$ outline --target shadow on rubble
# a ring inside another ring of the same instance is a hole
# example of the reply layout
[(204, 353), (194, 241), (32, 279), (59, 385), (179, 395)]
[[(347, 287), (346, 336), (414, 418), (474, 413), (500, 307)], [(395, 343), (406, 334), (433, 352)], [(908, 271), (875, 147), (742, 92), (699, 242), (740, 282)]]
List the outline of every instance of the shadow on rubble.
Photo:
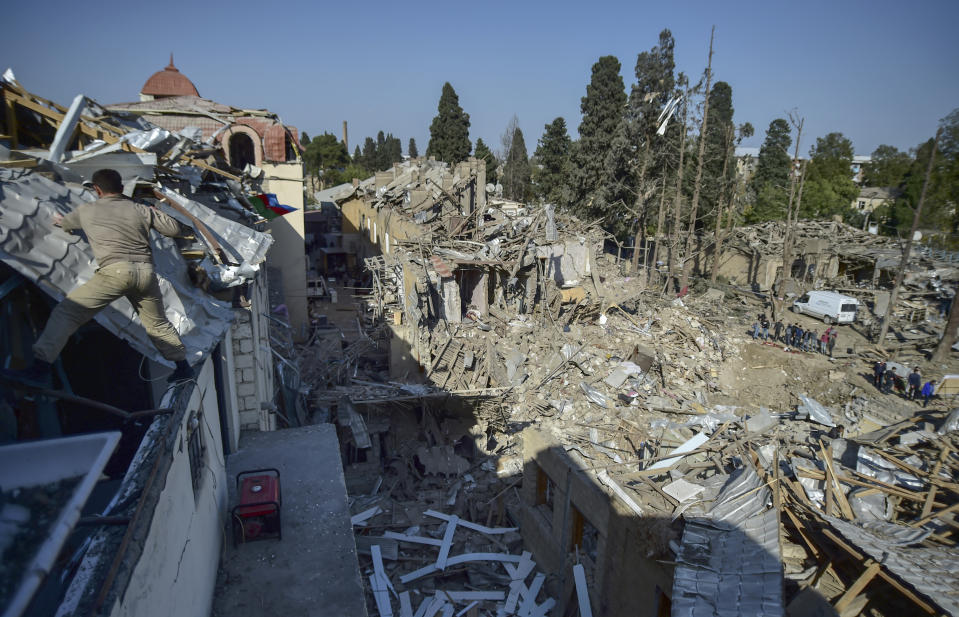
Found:
[[(409, 591), (414, 611), (421, 602), (452, 602), (456, 611), (465, 607), (443, 593), (466, 589), (489, 594), (478, 603), (479, 615), (496, 614), (497, 605), (527, 605), (555, 615), (576, 615), (581, 596), (587, 596), (596, 616), (718, 613), (749, 615), (787, 614), (796, 616), (837, 614), (832, 607), (861, 574), (863, 565), (837, 549), (816, 559), (780, 549), (780, 533), (789, 547), (802, 542), (795, 527), (772, 506), (771, 493), (752, 467), (744, 467), (737, 457), (727, 457), (721, 471), (708, 478), (678, 463), (658, 473), (621, 463), (588, 443), (563, 447), (553, 435), (541, 429), (536, 418), (514, 423), (509, 391), (478, 396), (462, 393), (464, 383), (453, 373), (435, 381), (443, 387), (382, 401), (358, 398), (340, 403), (334, 408), (361, 570), (368, 573), (380, 568), (398, 595)], [(850, 599), (848, 607), (881, 607), (883, 614), (906, 614), (915, 609), (885, 582), (875, 578), (867, 592)], [(368, 613), (383, 614), (379, 603), (390, 602), (397, 611), (397, 595), (372, 588), (375, 575), (366, 582)], [(678, 478), (704, 491), (680, 502), (662, 489)], [(393, 349), (393, 360), (414, 357), (415, 349), (402, 345)], [(451, 515), (461, 522), (449, 535)], [(530, 558), (535, 566), (520, 567)]]

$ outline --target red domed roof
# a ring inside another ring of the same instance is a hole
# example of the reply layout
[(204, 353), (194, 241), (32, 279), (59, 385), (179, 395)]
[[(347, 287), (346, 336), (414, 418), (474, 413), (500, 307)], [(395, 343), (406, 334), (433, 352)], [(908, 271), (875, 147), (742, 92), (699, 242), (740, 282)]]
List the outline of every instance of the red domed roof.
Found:
[(141, 94), (150, 95), (158, 97), (192, 95), (200, 96), (193, 83), (174, 66), (171, 52), (170, 63), (164, 70), (154, 73), (146, 82), (141, 90)]

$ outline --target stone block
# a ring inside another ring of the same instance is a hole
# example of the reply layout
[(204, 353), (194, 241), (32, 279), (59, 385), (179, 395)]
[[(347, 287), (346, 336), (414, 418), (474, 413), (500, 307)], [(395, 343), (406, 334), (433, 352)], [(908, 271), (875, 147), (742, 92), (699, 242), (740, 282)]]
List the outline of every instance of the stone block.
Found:
[(239, 355), (234, 355), (234, 360), (235, 368), (240, 369), (250, 369), (254, 368), (254, 358), (252, 354), (241, 354)]
[(237, 395), (243, 397), (255, 395), (256, 391), (255, 385), (251, 383), (242, 383), (237, 385)]
[(255, 378), (254, 369), (251, 368), (247, 369), (242, 369), (242, 382), (254, 382)]
[(253, 351), (253, 343), (252, 338), (248, 339), (244, 339), (240, 341), (240, 353), (249, 353)]

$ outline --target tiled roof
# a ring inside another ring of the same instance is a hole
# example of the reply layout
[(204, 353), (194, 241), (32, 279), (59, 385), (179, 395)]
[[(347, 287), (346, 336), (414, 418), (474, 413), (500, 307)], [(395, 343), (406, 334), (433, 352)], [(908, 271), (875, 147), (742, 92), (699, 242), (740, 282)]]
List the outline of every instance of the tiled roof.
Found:
[[(60, 184), (32, 171), (0, 168), (0, 259), (52, 297), (60, 301), (70, 290), (89, 279), (97, 267), (89, 244), (52, 226), (50, 220), (54, 212), (65, 213), (92, 199), (91, 193), (78, 186)], [(209, 353), (224, 335), (234, 317), (229, 305), (215, 300), (188, 282), (184, 261), (172, 239), (155, 234), (150, 240), (167, 316), (180, 334), (190, 359), (194, 361), (202, 354)], [(162, 358), (147, 336), (132, 305), (125, 299), (119, 299), (98, 314), (96, 321), (144, 355), (166, 365), (171, 364)]]
[(173, 65), (173, 59), (171, 54), (170, 64), (164, 69), (153, 74), (146, 82), (141, 90), (142, 94), (162, 97), (186, 95), (200, 96), (194, 84)]

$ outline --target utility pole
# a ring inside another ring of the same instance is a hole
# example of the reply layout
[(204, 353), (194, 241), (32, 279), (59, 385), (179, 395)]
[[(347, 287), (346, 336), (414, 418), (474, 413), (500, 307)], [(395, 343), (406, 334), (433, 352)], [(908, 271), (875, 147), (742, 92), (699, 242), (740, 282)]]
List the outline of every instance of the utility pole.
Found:
[(899, 290), (901, 286), (910, 255), (913, 241), (919, 222), (930, 179), (936, 153), (938, 142), (942, 132), (941, 126), (937, 131), (933, 144), (918, 204), (915, 211), (912, 225), (905, 244), (888, 305), (885, 314), (882, 319), (882, 324), (878, 339), (877, 346), (880, 350), (884, 350), (885, 340), (898, 298)]

